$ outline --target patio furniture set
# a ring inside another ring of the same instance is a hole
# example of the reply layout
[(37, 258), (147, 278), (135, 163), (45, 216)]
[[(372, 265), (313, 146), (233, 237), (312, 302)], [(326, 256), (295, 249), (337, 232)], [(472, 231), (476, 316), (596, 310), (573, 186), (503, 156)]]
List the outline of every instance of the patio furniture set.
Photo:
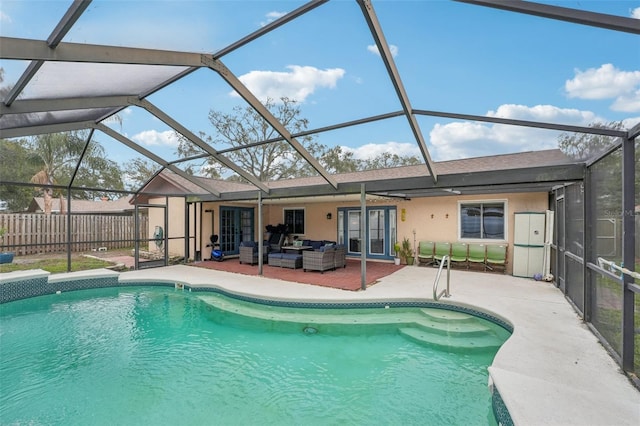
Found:
[[(327, 270), (334, 270), (340, 267), (346, 267), (346, 249), (344, 245), (338, 245), (331, 241), (317, 240), (302, 240), (297, 244), (290, 246), (282, 246), (278, 249), (266, 244), (263, 247), (263, 262), (273, 267), (279, 267), (295, 269), (301, 268), (305, 271), (319, 271), (322, 273)], [(257, 264), (259, 260), (258, 255), (258, 244), (255, 242), (242, 242), (240, 246), (240, 263)]]
[(469, 269), (474, 265), (478, 265), (485, 271), (489, 270), (500, 269), (504, 272), (506, 271), (507, 257), (507, 244), (501, 244), (468, 243), (458, 242), (451, 243), (446, 242), (420, 241), (418, 249), (418, 265), (427, 264), (432, 264), (439, 265), (444, 256), (449, 256), (452, 266), (463, 266)]

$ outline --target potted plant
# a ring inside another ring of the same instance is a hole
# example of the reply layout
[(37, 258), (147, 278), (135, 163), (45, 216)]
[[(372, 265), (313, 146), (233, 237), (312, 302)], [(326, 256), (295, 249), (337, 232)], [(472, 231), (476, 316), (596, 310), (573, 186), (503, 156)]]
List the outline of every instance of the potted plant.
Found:
[(400, 251), (401, 255), (402, 259), (403, 258), (407, 265), (413, 265), (414, 263), (414, 251), (411, 245), (411, 243), (409, 239), (405, 237), (402, 242)]
[(401, 247), (400, 243), (398, 242), (397, 241), (394, 245), (394, 253), (395, 251), (394, 261), (395, 265), (400, 265)]
[[(14, 253), (12, 252), (0, 252), (0, 264), (8, 263), (12, 263), (14, 255)], [(4, 243), (4, 237), (6, 232), (6, 228), (2, 227), (0, 227), (0, 242)]]

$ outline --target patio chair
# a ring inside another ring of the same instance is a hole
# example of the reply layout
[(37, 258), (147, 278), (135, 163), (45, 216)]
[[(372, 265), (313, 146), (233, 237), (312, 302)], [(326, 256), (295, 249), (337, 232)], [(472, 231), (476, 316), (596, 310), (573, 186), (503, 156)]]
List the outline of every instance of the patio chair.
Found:
[[(246, 263), (252, 265), (259, 263), (258, 254), (258, 243), (251, 241), (244, 241), (240, 243), (239, 254), (239, 264)], [(269, 248), (267, 246), (263, 246), (263, 263), (267, 258), (265, 254)]]
[(435, 242), (434, 254), (434, 258), (436, 265), (439, 265), (442, 260), (444, 256), (450, 256), (451, 252), (451, 244), (448, 242)]
[(470, 243), (468, 246), (468, 268), (473, 264), (477, 264), (481, 265), (483, 269), (485, 269), (486, 259), (486, 247), (484, 244), (476, 243)]
[(485, 268), (492, 270), (496, 267), (502, 268), (503, 272), (506, 272), (507, 245), (486, 245), (486, 255)]
[(335, 257), (336, 249), (334, 246), (328, 247), (315, 251), (308, 250), (302, 252), (302, 263), (303, 271), (314, 270), (320, 271), (322, 273), (326, 270), (335, 269)]
[(459, 242), (455, 242), (451, 244), (451, 255), (450, 259), (452, 263), (459, 264), (464, 264), (468, 268), (468, 247), (466, 243)]
[(424, 264), (428, 265), (429, 264), (434, 263), (435, 259), (434, 258), (434, 242), (430, 241), (420, 241), (418, 249), (418, 265)]
[(269, 247), (269, 251), (274, 252), (280, 252), (283, 244), (284, 244), (285, 236), (284, 234), (271, 234), (269, 238), (267, 243)]
[(346, 268), (346, 249), (345, 245), (341, 244), (335, 245), (334, 267), (336, 269), (340, 267)]

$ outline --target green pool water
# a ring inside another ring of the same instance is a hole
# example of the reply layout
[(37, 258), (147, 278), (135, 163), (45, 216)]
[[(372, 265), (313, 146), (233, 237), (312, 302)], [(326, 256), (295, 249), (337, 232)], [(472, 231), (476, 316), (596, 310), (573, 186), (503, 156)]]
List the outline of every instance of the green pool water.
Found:
[(37, 425), (350, 425), (495, 425), (487, 383), (487, 370), (499, 346), (509, 333), (490, 322), (455, 312), (414, 308), (316, 309), (272, 307), (240, 302), (210, 293), (190, 293), (163, 287), (129, 287), (79, 291), (0, 304), (0, 424)]

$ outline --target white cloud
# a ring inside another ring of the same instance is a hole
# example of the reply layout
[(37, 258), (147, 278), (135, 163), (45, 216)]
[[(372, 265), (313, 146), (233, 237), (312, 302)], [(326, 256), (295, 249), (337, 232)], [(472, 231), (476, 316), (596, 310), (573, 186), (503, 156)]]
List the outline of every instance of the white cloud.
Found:
[(4, 22), (9, 24), (13, 22), (10, 16), (5, 13), (1, 11), (0, 12), (0, 22)]
[[(375, 55), (380, 56), (380, 54), (377, 45), (368, 45), (367, 48), (368, 51), (375, 54)], [(396, 45), (390, 44), (389, 47), (391, 53), (394, 58), (398, 55), (398, 48)]]
[(640, 7), (638, 7), (636, 8), (631, 10), (631, 14), (630, 15), (631, 17), (636, 19), (640, 19)]
[(630, 117), (626, 119), (622, 120), (622, 123), (625, 128), (629, 129), (640, 123), (640, 116), (636, 117)]
[(574, 109), (561, 108), (551, 105), (538, 105), (531, 107), (525, 105), (509, 104), (505, 104), (498, 107), (497, 111), (489, 111), (486, 116), (512, 119), (548, 122), (566, 123), (576, 125), (588, 125), (599, 118), (593, 112)]
[[(255, 95), (262, 101), (268, 98), (276, 102), (281, 98), (284, 97), (300, 102), (304, 102), (308, 96), (314, 93), (317, 88), (325, 87), (331, 89), (336, 87), (337, 81), (344, 76), (345, 70), (338, 68), (321, 70), (311, 66), (305, 66), (291, 65), (287, 67), (290, 72), (260, 71), (252, 71), (239, 77), (240, 81)], [(231, 96), (238, 96), (238, 94), (234, 91)]]
[(402, 156), (416, 156), (421, 159), (422, 156), (418, 147), (415, 143), (388, 142), (383, 144), (377, 144), (371, 143), (355, 148), (345, 146), (341, 147), (344, 151), (353, 152), (356, 159), (370, 159), (378, 157), (385, 152)]
[(640, 71), (623, 71), (618, 69), (611, 64), (604, 64), (597, 68), (591, 68), (585, 71), (575, 70), (575, 77), (565, 82), (565, 91), (570, 98), (591, 99), (614, 99), (611, 109), (618, 111), (631, 112), (636, 112), (640, 111)]
[(287, 13), (283, 12), (271, 11), (273, 12), (269, 12), (265, 15), (266, 19), (265, 21), (260, 22), (260, 26), (263, 27), (274, 21), (278, 19), (286, 14)]
[[(474, 122), (454, 122), (447, 124), (436, 124), (430, 132), (430, 151), (435, 161), (439, 161), (504, 153), (508, 153), (557, 148), (557, 142), (558, 132), (528, 127)], [(567, 124), (586, 126), (597, 121), (605, 121), (591, 112), (572, 109), (564, 109), (549, 105), (538, 105), (531, 107), (520, 105), (506, 104), (501, 106), (495, 111), (489, 111), (486, 116), (522, 120), (549, 122), (561, 122)]]
[(622, 95), (616, 98), (614, 102), (611, 106), (611, 109), (615, 111), (628, 112), (640, 112), (640, 88), (637, 90), (627, 95)]
[(154, 130), (147, 130), (136, 134), (131, 139), (143, 145), (150, 146), (168, 146), (173, 147), (178, 146), (179, 140), (174, 130), (169, 130), (161, 132)]

